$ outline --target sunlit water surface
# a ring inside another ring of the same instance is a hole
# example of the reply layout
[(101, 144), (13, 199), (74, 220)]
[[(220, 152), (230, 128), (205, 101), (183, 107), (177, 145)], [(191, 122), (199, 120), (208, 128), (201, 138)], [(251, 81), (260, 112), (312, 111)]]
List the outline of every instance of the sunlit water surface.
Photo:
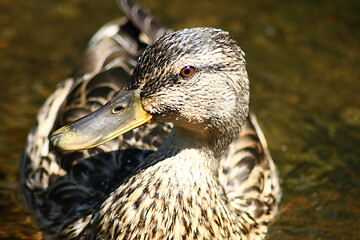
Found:
[[(194, 0), (172, 1), (149, 1), (141, 0), (142, 4), (151, 9), (154, 15), (169, 27), (175, 29), (197, 26), (214, 26), (230, 31), (247, 54), (248, 69), (252, 85), (252, 110), (256, 113), (267, 138), (274, 159), (279, 169), (282, 182), (283, 196), (280, 213), (275, 223), (271, 228), (268, 239), (360, 239), (360, 158), (360, 29), (360, 2), (351, 0), (315, 1), (254, 1), (248, 0), (204, 1)], [(16, 0), (0, 0), (0, 198), (0, 239), (36, 239), (41, 237), (26, 210), (21, 205), (17, 195), (17, 178), (19, 159), (25, 139), (38, 109), (60, 80), (68, 76), (79, 60), (89, 38), (102, 24), (122, 14), (113, 1), (87, 0)]]

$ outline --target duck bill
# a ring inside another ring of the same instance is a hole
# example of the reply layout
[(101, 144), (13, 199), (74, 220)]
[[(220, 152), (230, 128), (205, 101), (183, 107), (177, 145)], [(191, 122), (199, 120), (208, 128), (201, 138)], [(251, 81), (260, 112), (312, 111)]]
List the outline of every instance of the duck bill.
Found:
[(117, 93), (113, 99), (96, 111), (84, 117), (57, 130), (50, 136), (50, 140), (53, 146), (66, 151), (79, 150), (91, 148), (97, 146), (113, 139), (137, 127), (151, 122), (152, 115), (144, 110), (142, 107), (140, 99), (140, 95), (138, 91), (127, 91), (123, 89)]

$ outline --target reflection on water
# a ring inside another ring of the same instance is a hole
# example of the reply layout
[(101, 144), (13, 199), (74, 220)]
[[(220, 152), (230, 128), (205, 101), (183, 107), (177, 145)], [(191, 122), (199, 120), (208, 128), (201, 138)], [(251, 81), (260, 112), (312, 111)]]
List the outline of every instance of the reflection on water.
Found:
[[(360, 160), (360, 93), (360, 69), (358, 65), (360, 58), (359, 4), (355, 1), (305, 1), (287, 2), (271, 0), (265, 1), (222, 1), (215, 4), (198, 0), (169, 2), (164, 0), (143, 2), (143, 4), (152, 9), (154, 14), (171, 28), (199, 26), (213, 26), (228, 30), (237, 39), (247, 55), (249, 73), (252, 81), (252, 109), (256, 112), (267, 137), (274, 158), (278, 166), (282, 180), (283, 194), (281, 213), (271, 229), (269, 239), (356, 239), (360, 234), (358, 222), (360, 215)], [(18, 161), (25, 138), (39, 107), (60, 80), (67, 76), (80, 57), (87, 40), (102, 24), (120, 15), (113, 2), (77, 0), (73, 1), (20, 0), (16, 1), (0, 0), (0, 108), (0, 239), (36, 239), (41, 237), (26, 211), (19, 202), (17, 195), (17, 177)]]

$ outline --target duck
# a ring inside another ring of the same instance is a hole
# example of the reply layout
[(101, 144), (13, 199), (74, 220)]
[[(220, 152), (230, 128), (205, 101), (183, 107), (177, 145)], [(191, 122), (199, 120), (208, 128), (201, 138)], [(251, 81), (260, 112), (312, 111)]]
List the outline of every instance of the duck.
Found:
[(254, 113), (249, 111), (250, 90), (245, 58), (245, 54), (227, 31), (209, 27), (199, 27), (172, 31), (162, 26), (150, 13), (132, 0), (116, 0), (126, 16), (107, 23), (92, 37), (80, 63), (71, 76), (61, 82), (40, 109), (24, 147), (20, 167), (20, 197), (46, 239), (263, 239), (276, 215), (281, 196), (278, 173)]

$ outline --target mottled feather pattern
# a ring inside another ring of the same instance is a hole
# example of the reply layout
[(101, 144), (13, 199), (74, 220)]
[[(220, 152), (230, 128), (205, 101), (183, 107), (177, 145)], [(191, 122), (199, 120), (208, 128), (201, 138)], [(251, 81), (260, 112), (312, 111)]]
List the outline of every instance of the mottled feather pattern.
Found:
[[(157, 76), (168, 76), (169, 82), (151, 82), (155, 77), (152, 71), (135, 70), (135, 75), (145, 76), (146, 82), (129, 81), (139, 56), (149, 44), (170, 30), (164, 28), (145, 10), (131, 0), (117, 0), (127, 17), (110, 22), (97, 32), (90, 41), (82, 61), (71, 77), (62, 82), (40, 109), (35, 123), (29, 134), (22, 158), (20, 181), (22, 200), (32, 213), (38, 227), (44, 231), (44, 238), (49, 239), (234, 239), (263, 239), (276, 212), (281, 195), (276, 168), (267, 149), (267, 144), (254, 115), (250, 114), (243, 127), (229, 133), (226, 129), (210, 133), (214, 135), (237, 135), (231, 143), (219, 141), (213, 144), (222, 146), (230, 144), (227, 150), (221, 153), (221, 162), (205, 161), (215, 157), (206, 150), (198, 152), (191, 149), (192, 140), (172, 138), (173, 124), (161, 123), (145, 125), (95, 148), (72, 152), (62, 152), (51, 147), (48, 137), (52, 131), (96, 110), (112, 98), (118, 90), (124, 87), (137, 88), (141, 85), (154, 84), (143, 96), (154, 94), (153, 90), (166, 86), (179, 86), (178, 72), (170, 70), (166, 65), (157, 72)], [(218, 72), (231, 79), (236, 74), (247, 79), (243, 51), (227, 38), (223, 44), (233, 49), (226, 54), (232, 55), (233, 50), (241, 58), (230, 66), (218, 60), (204, 66), (203, 72)], [(173, 44), (165, 51), (146, 49), (166, 60), (174, 57), (174, 52), (185, 53), (186, 46)], [(240, 87), (228, 80), (225, 85), (239, 94), (246, 95), (248, 91), (246, 84)], [(207, 125), (229, 114), (225, 111), (217, 116), (208, 114), (211, 121), (201, 123), (203, 128), (214, 127)], [(235, 121), (245, 121), (247, 109), (241, 108), (243, 118)], [(179, 151), (184, 157), (184, 161), (175, 158)], [(242, 101), (239, 105), (244, 106), (248, 104), (247, 96)], [(218, 108), (224, 108), (228, 102), (219, 102)], [(200, 110), (197, 114), (210, 112), (211, 108)], [(169, 166), (164, 159), (175, 159)], [(222, 34), (229, 35), (220, 31), (218, 41), (222, 41)], [(169, 150), (168, 145), (179, 147)], [(218, 55), (215, 48), (214, 57)]]
[[(262, 132), (258, 125), (255, 115), (251, 114), (239, 135), (230, 145), (228, 153), (222, 162), (222, 168), (219, 169), (219, 179), (223, 187), (227, 198), (227, 202), (240, 212), (245, 212), (249, 213), (247, 222), (254, 223), (248, 225), (247, 228), (251, 236), (256, 239), (252, 234), (256, 234), (257, 237), (264, 236), (267, 231), (268, 226), (276, 213), (280, 194), (281, 194), (277, 175), (277, 171), (269, 153), (267, 149), (267, 144)], [(254, 228), (258, 230), (251, 233)]]
[[(48, 137), (53, 130), (67, 123), (75, 120), (97, 109), (106, 103), (124, 84), (129, 77), (144, 44), (137, 38), (139, 31), (125, 18), (108, 23), (94, 35), (82, 61), (72, 77), (61, 83), (58, 88), (46, 101), (39, 112), (35, 123), (29, 135), (22, 158), (22, 163), (20, 181), (23, 186), (22, 198), (27, 207), (34, 212), (35, 220), (41, 229), (51, 229), (53, 224), (59, 229), (58, 222), (69, 223), (74, 220), (67, 219), (69, 208), (64, 213), (64, 206), (72, 201), (78, 203), (79, 207), (85, 207), (80, 205), (78, 199), (89, 199), (98, 193), (93, 191), (91, 183), (82, 185), (77, 179), (69, 178), (69, 173), (73, 172), (78, 169), (77, 164), (84, 159), (101, 154), (122, 149), (134, 148), (154, 150), (161, 145), (170, 130), (170, 124), (152, 125), (147, 125), (126, 134), (114, 140), (93, 149), (64, 153), (51, 149)], [(121, 165), (119, 161), (118, 153), (98, 159), (104, 159), (110, 164), (117, 162), (118, 167), (113, 167), (102, 168), (113, 172), (109, 175), (114, 175)], [(53, 202), (49, 196), (61, 196), (60, 191), (66, 191), (74, 193), (67, 196), (70, 200)], [(102, 178), (100, 173), (96, 175), (90, 174), (85, 175), (88, 180), (94, 178), (100, 181), (107, 181), (107, 174), (103, 174)], [(98, 203), (85, 201), (88, 210)], [(143, 158), (133, 160), (133, 168)], [(94, 162), (92, 158), (87, 162)]]

